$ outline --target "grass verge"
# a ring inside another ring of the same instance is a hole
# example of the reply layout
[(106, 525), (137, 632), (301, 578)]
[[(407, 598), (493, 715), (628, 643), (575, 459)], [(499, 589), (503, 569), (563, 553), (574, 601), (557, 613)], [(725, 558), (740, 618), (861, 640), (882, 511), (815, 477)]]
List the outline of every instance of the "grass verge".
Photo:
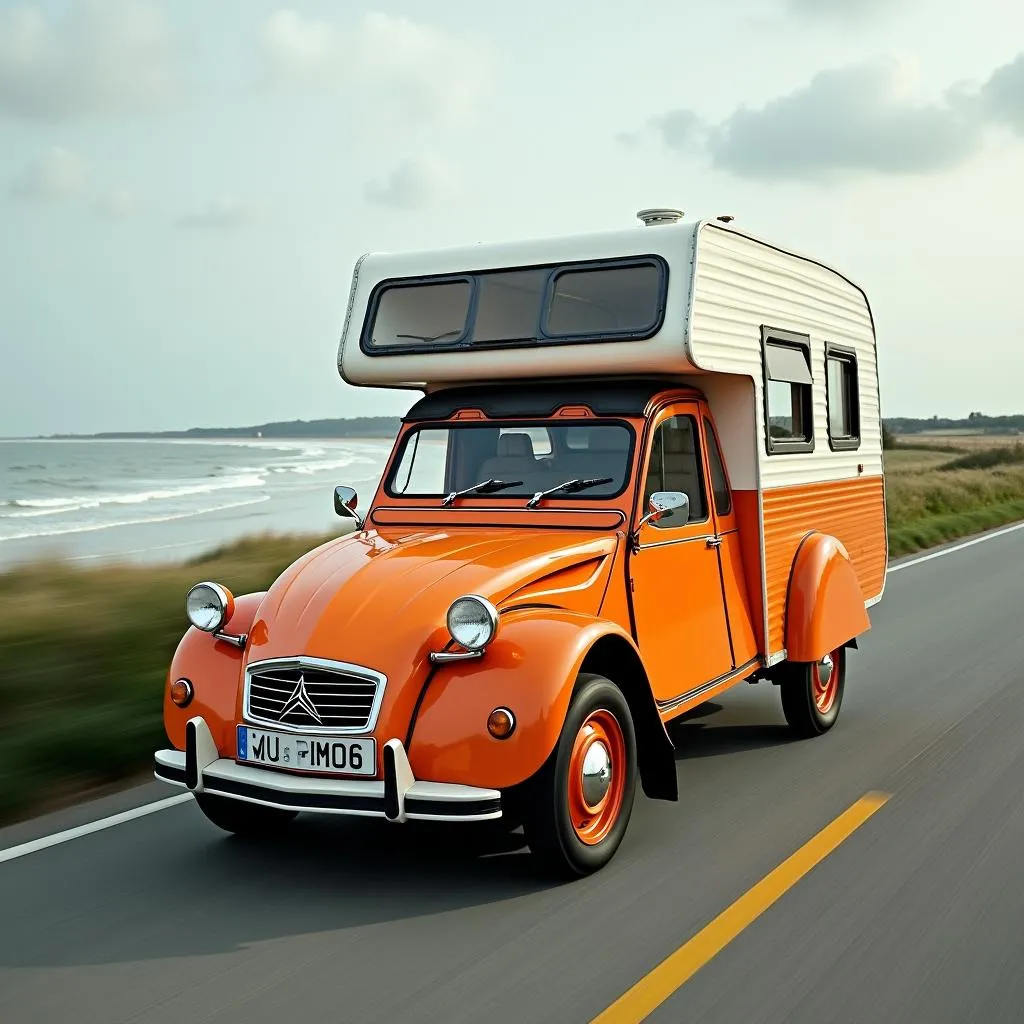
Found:
[(184, 597), (190, 585), (203, 578), (222, 580), (235, 594), (263, 589), (296, 558), (324, 537), (252, 537), (185, 564), (171, 566), (76, 568), (64, 563), (38, 563), (0, 575), (0, 824), (19, 819), (45, 803), (64, 802), (82, 792), (130, 778), (150, 769), (152, 750), (166, 742), (162, 724), (162, 690), (170, 660), (187, 624), (184, 615)]
[[(153, 750), (164, 743), (161, 696), (170, 659), (184, 629), (184, 596), (189, 586), (203, 578), (221, 580), (236, 593), (265, 589), (294, 559), (325, 539), (321, 536), (251, 537), (179, 565), (75, 567), (65, 563), (38, 563), (0, 575), (0, 824), (14, 821), (90, 792), (148, 775)], [(885, 453), (891, 556), (896, 557), (1024, 519), (1024, 446), (999, 446), (999, 454), (950, 445), (955, 451), (901, 448)]]

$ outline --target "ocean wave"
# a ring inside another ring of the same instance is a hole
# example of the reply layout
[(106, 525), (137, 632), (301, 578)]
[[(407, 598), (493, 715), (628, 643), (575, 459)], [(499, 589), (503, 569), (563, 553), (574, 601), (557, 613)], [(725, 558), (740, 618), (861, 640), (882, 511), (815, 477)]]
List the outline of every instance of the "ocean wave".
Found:
[(356, 464), (377, 465), (380, 460), (353, 453), (346, 453), (341, 457), (310, 459), (309, 461), (277, 462), (261, 466), (253, 466), (237, 467), (236, 472), (245, 473), (281, 475), (291, 473), (303, 475), (331, 472), (349, 467)]
[(255, 472), (212, 478), (202, 483), (186, 484), (136, 492), (102, 495), (79, 495), (62, 498), (30, 498), (9, 500), (2, 503), (4, 507), (21, 510), (12, 512), (0, 512), (0, 519), (28, 518), (94, 509), (107, 505), (129, 505), (191, 497), (220, 491), (261, 487), (265, 485), (265, 476)]
[(262, 495), (249, 500), (224, 504), (177, 513), (102, 523), (71, 525), (18, 533), (0, 537), (0, 542), (52, 537), (89, 532), (95, 532), (107, 529), (161, 523), (215, 513), (258, 504), (270, 500), (270, 495)]

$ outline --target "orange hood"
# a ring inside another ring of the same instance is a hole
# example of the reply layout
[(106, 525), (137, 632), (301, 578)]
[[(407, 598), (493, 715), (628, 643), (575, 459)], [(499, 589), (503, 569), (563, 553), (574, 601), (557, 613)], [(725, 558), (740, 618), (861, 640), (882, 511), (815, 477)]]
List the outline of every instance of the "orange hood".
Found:
[(267, 591), (252, 626), (247, 661), (298, 655), (346, 661), (381, 671), (400, 685), (427, 667), (429, 651), (440, 650), (449, 639), (444, 619), (451, 601), (470, 592), (486, 597), (500, 609), (519, 604), (544, 603), (597, 614), (620, 536), (576, 530), (501, 530), (473, 527), (376, 532), (350, 535), (317, 547), (288, 568)]

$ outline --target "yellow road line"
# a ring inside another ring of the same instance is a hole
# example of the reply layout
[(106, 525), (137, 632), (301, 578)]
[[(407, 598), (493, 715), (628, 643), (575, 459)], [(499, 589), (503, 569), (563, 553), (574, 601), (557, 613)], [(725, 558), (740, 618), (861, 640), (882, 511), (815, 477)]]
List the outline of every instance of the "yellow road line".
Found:
[(590, 1024), (635, 1024), (642, 1021), (804, 876), (826, 857), (887, 802), (889, 794), (871, 792), (862, 797), (743, 895), (593, 1020)]

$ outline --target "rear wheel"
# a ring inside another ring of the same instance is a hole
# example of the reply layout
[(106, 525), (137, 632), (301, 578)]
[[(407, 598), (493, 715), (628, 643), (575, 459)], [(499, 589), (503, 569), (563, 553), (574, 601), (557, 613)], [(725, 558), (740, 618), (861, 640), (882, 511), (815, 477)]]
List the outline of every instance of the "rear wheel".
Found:
[(846, 647), (840, 647), (817, 662), (788, 664), (780, 685), (783, 710), (789, 726), (798, 737), (805, 738), (820, 735), (832, 728), (838, 716), (844, 694), (847, 659)]
[(562, 877), (579, 877), (597, 871), (611, 860), (624, 836), (633, 805), (637, 772), (636, 734), (627, 701), (620, 690), (606, 677), (581, 673), (555, 750), (538, 774), (525, 786), (519, 801), (527, 844), (546, 870)]
[(269, 836), (292, 821), (297, 815), (296, 811), (284, 810), (232, 799), (208, 793), (196, 793), (194, 796), (197, 804), (210, 822), (225, 831), (245, 836)]

